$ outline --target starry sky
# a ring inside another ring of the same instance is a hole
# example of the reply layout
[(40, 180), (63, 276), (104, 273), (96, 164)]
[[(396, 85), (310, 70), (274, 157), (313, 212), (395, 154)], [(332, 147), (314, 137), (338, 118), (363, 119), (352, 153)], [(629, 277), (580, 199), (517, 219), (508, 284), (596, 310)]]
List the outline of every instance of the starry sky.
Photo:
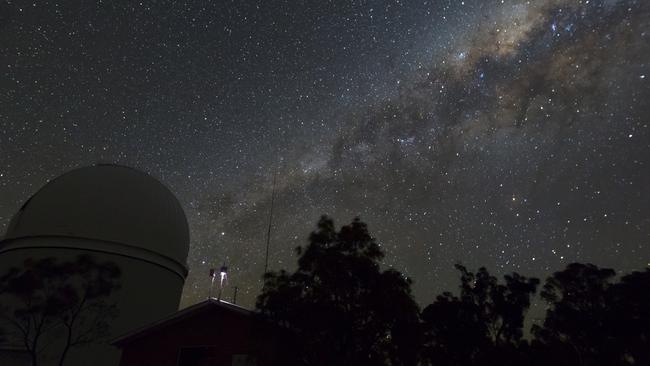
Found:
[(0, 0), (0, 232), (26, 199), (49, 180), (73, 168), (106, 161), (136, 167), (163, 181), (180, 198), (191, 228), (190, 272), (181, 302), (184, 307), (208, 296), (208, 270), (225, 262), (230, 266), (228, 298), (235, 284), (239, 288), (238, 303), (251, 307), (261, 286), (273, 177), (277, 177), (269, 268), (275, 270), (295, 267), (294, 247), (303, 244), (321, 214), (330, 214), (340, 226), (360, 215), (386, 252), (385, 263), (413, 278), (415, 298), (424, 306), (442, 291), (457, 288), (458, 276), (452, 265), (459, 260), (472, 269), (484, 264), (494, 275), (514, 271), (542, 278), (576, 260), (628, 271), (650, 266), (650, 32), (650, 2), (643, 0), (365, 0), (79, 1), (40, 1)]

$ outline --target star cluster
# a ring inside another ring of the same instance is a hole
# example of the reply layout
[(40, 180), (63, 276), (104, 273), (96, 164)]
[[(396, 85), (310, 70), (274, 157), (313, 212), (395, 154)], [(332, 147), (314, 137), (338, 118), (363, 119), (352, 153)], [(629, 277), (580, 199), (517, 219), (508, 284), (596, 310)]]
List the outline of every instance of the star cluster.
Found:
[(277, 1), (52, 2), (0, 1), (0, 229), (4, 230), (13, 212), (45, 182), (72, 168), (104, 161), (137, 167), (162, 180), (177, 194), (186, 211), (191, 229), (190, 271), (183, 298), (184, 306), (206, 298), (209, 284), (208, 269), (228, 263), (230, 286), (239, 288), (238, 302), (250, 307), (261, 286), (273, 177), (277, 177), (271, 237), (270, 270), (294, 267), (294, 247), (303, 243), (321, 214), (330, 214), (342, 225), (357, 215), (367, 222), (387, 254), (385, 262), (413, 278), (416, 297), (424, 305), (436, 294), (458, 285), (453, 264), (459, 260), (471, 268), (482, 265), (496, 273), (516, 272), (541, 278), (571, 262), (591, 262), (625, 271), (649, 266), (650, 216), (649, 117), (650, 3), (641, 0), (341, 1)]

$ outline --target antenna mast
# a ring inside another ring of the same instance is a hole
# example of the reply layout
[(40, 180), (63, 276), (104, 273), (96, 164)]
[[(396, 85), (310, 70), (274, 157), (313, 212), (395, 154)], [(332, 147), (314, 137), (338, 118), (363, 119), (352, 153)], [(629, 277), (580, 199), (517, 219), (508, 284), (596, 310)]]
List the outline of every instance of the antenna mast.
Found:
[(269, 249), (270, 243), (270, 237), (273, 217), (273, 213), (275, 196), (276, 180), (277, 176), (277, 172), (278, 171), (274, 172), (273, 181), (272, 192), (270, 212), (268, 228), (267, 232), (266, 245), (266, 252), (265, 261), (264, 274), (266, 274), (268, 270)]

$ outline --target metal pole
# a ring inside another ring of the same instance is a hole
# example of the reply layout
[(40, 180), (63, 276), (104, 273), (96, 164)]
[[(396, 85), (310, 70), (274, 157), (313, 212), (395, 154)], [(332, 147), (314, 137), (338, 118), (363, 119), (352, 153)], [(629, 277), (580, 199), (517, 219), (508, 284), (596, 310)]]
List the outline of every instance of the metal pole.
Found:
[(228, 268), (224, 261), (224, 263), (220, 269), (219, 273), (220, 275), (220, 284), (219, 289), (218, 300), (221, 300), (222, 290), (223, 292), (224, 282), (228, 283), (227, 282), (228, 280), (227, 277), (227, 272)]
[(264, 273), (265, 275), (268, 271), (269, 248), (270, 246), (270, 237), (272, 224), (274, 204), (275, 194), (276, 181), (277, 175), (277, 171), (275, 171), (273, 179), (272, 194), (271, 201), (270, 214), (268, 228), (267, 233), (266, 250), (265, 263)]
[(210, 269), (210, 273), (211, 283), (210, 283), (208, 299), (209, 299), (212, 297), (212, 293), (214, 285), (215, 275), (216, 274), (215, 269)]

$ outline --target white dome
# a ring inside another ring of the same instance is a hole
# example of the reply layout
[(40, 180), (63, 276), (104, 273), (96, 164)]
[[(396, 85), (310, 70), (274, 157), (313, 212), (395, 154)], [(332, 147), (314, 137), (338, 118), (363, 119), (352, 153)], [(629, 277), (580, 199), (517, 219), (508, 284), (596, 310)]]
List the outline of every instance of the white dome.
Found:
[(114, 165), (102, 164), (73, 170), (51, 181), (30, 198), (13, 218), (6, 233), (5, 240), (39, 237), (61, 237), (91, 239), (117, 244), (164, 257), (182, 266), (186, 270), (186, 262), (189, 249), (189, 229), (183, 209), (173, 194), (162, 183), (145, 173), (128, 167)]

